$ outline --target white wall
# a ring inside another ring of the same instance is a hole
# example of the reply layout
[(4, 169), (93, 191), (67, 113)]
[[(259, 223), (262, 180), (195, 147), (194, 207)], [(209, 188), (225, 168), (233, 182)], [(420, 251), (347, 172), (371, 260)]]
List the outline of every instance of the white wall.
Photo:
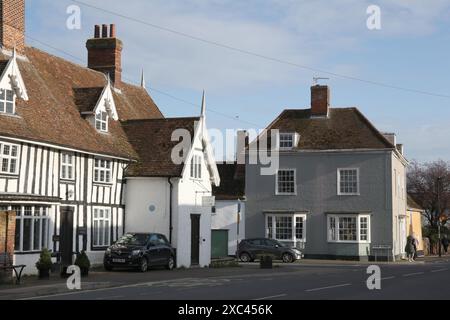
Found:
[[(127, 179), (127, 185), (125, 197), (126, 209), (125, 222), (126, 232), (150, 232), (163, 233), (169, 240), (170, 207), (169, 209), (170, 190), (167, 178), (139, 178), (135, 179)], [(156, 210), (150, 213), (149, 207), (154, 206)]]
[(392, 154), (392, 195), (393, 229), (393, 233), (394, 255), (402, 255), (404, 252), (404, 245), (405, 239), (401, 239), (401, 235), (402, 233), (400, 229), (401, 226), (400, 221), (400, 217), (406, 215), (407, 211), (407, 202), (406, 179), (406, 166), (393, 151)]
[(239, 236), (237, 233), (237, 224), (238, 202), (237, 200), (231, 200), (227, 201), (221, 200), (216, 202), (216, 213), (212, 214), (212, 222), (211, 226), (212, 230), (228, 230), (228, 255), (233, 256), (236, 254), (237, 246), (237, 242), (245, 239), (245, 202), (241, 201), (241, 209), (239, 227)]

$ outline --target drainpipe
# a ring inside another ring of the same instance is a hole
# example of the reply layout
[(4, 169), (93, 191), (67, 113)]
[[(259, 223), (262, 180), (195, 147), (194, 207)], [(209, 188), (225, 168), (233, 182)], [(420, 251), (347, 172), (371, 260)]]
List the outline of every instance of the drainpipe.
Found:
[(169, 176), (168, 181), (170, 187), (169, 198), (170, 198), (169, 203), (169, 241), (171, 245), (172, 243), (172, 234), (173, 230), (172, 211), (172, 207), (173, 189), (173, 182), (172, 184), (171, 179)]

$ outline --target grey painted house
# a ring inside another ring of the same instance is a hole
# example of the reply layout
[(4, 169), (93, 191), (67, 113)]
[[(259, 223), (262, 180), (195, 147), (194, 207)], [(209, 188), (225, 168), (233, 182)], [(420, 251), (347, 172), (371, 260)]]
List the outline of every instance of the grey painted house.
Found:
[[(385, 257), (400, 257), (403, 253), (406, 228), (404, 218), (406, 210), (406, 170), (407, 162), (403, 155), (403, 147), (396, 144), (395, 134), (382, 134), (355, 108), (330, 108), (330, 92), (328, 87), (318, 85), (311, 88), (311, 108), (300, 110), (285, 110), (267, 129), (266, 134), (270, 136), (271, 130), (278, 129), (275, 154), (279, 154), (279, 169), (275, 175), (261, 175), (261, 164), (246, 164), (246, 238), (267, 237), (276, 239), (292, 246), (303, 248), (307, 258), (344, 258), (365, 260), (376, 254)], [(251, 147), (247, 151), (247, 161), (249, 153), (255, 152)]]

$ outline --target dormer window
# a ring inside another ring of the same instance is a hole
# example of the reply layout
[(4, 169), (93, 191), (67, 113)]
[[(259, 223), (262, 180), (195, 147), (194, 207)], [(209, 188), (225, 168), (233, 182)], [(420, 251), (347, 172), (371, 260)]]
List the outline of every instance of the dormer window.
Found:
[(0, 89), (0, 113), (10, 114), (14, 114), (15, 112), (14, 96), (14, 92), (12, 90)]
[(108, 132), (108, 113), (104, 111), (101, 111), (97, 113), (95, 119), (95, 126), (98, 131), (104, 132)]
[(282, 150), (292, 150), (297, 145), (298, 141), (298, 134), (294, 133), (280, 133), (279, 136), (279, 149)]

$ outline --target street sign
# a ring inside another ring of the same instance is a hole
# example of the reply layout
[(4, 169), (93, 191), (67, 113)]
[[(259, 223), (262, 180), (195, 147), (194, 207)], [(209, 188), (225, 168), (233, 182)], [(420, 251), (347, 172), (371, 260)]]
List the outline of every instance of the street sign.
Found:
[(215, 205), (215, 197), (213, 196), (203, 196), (202, 199), (202, 206), (205, 207), (214, 207)]

